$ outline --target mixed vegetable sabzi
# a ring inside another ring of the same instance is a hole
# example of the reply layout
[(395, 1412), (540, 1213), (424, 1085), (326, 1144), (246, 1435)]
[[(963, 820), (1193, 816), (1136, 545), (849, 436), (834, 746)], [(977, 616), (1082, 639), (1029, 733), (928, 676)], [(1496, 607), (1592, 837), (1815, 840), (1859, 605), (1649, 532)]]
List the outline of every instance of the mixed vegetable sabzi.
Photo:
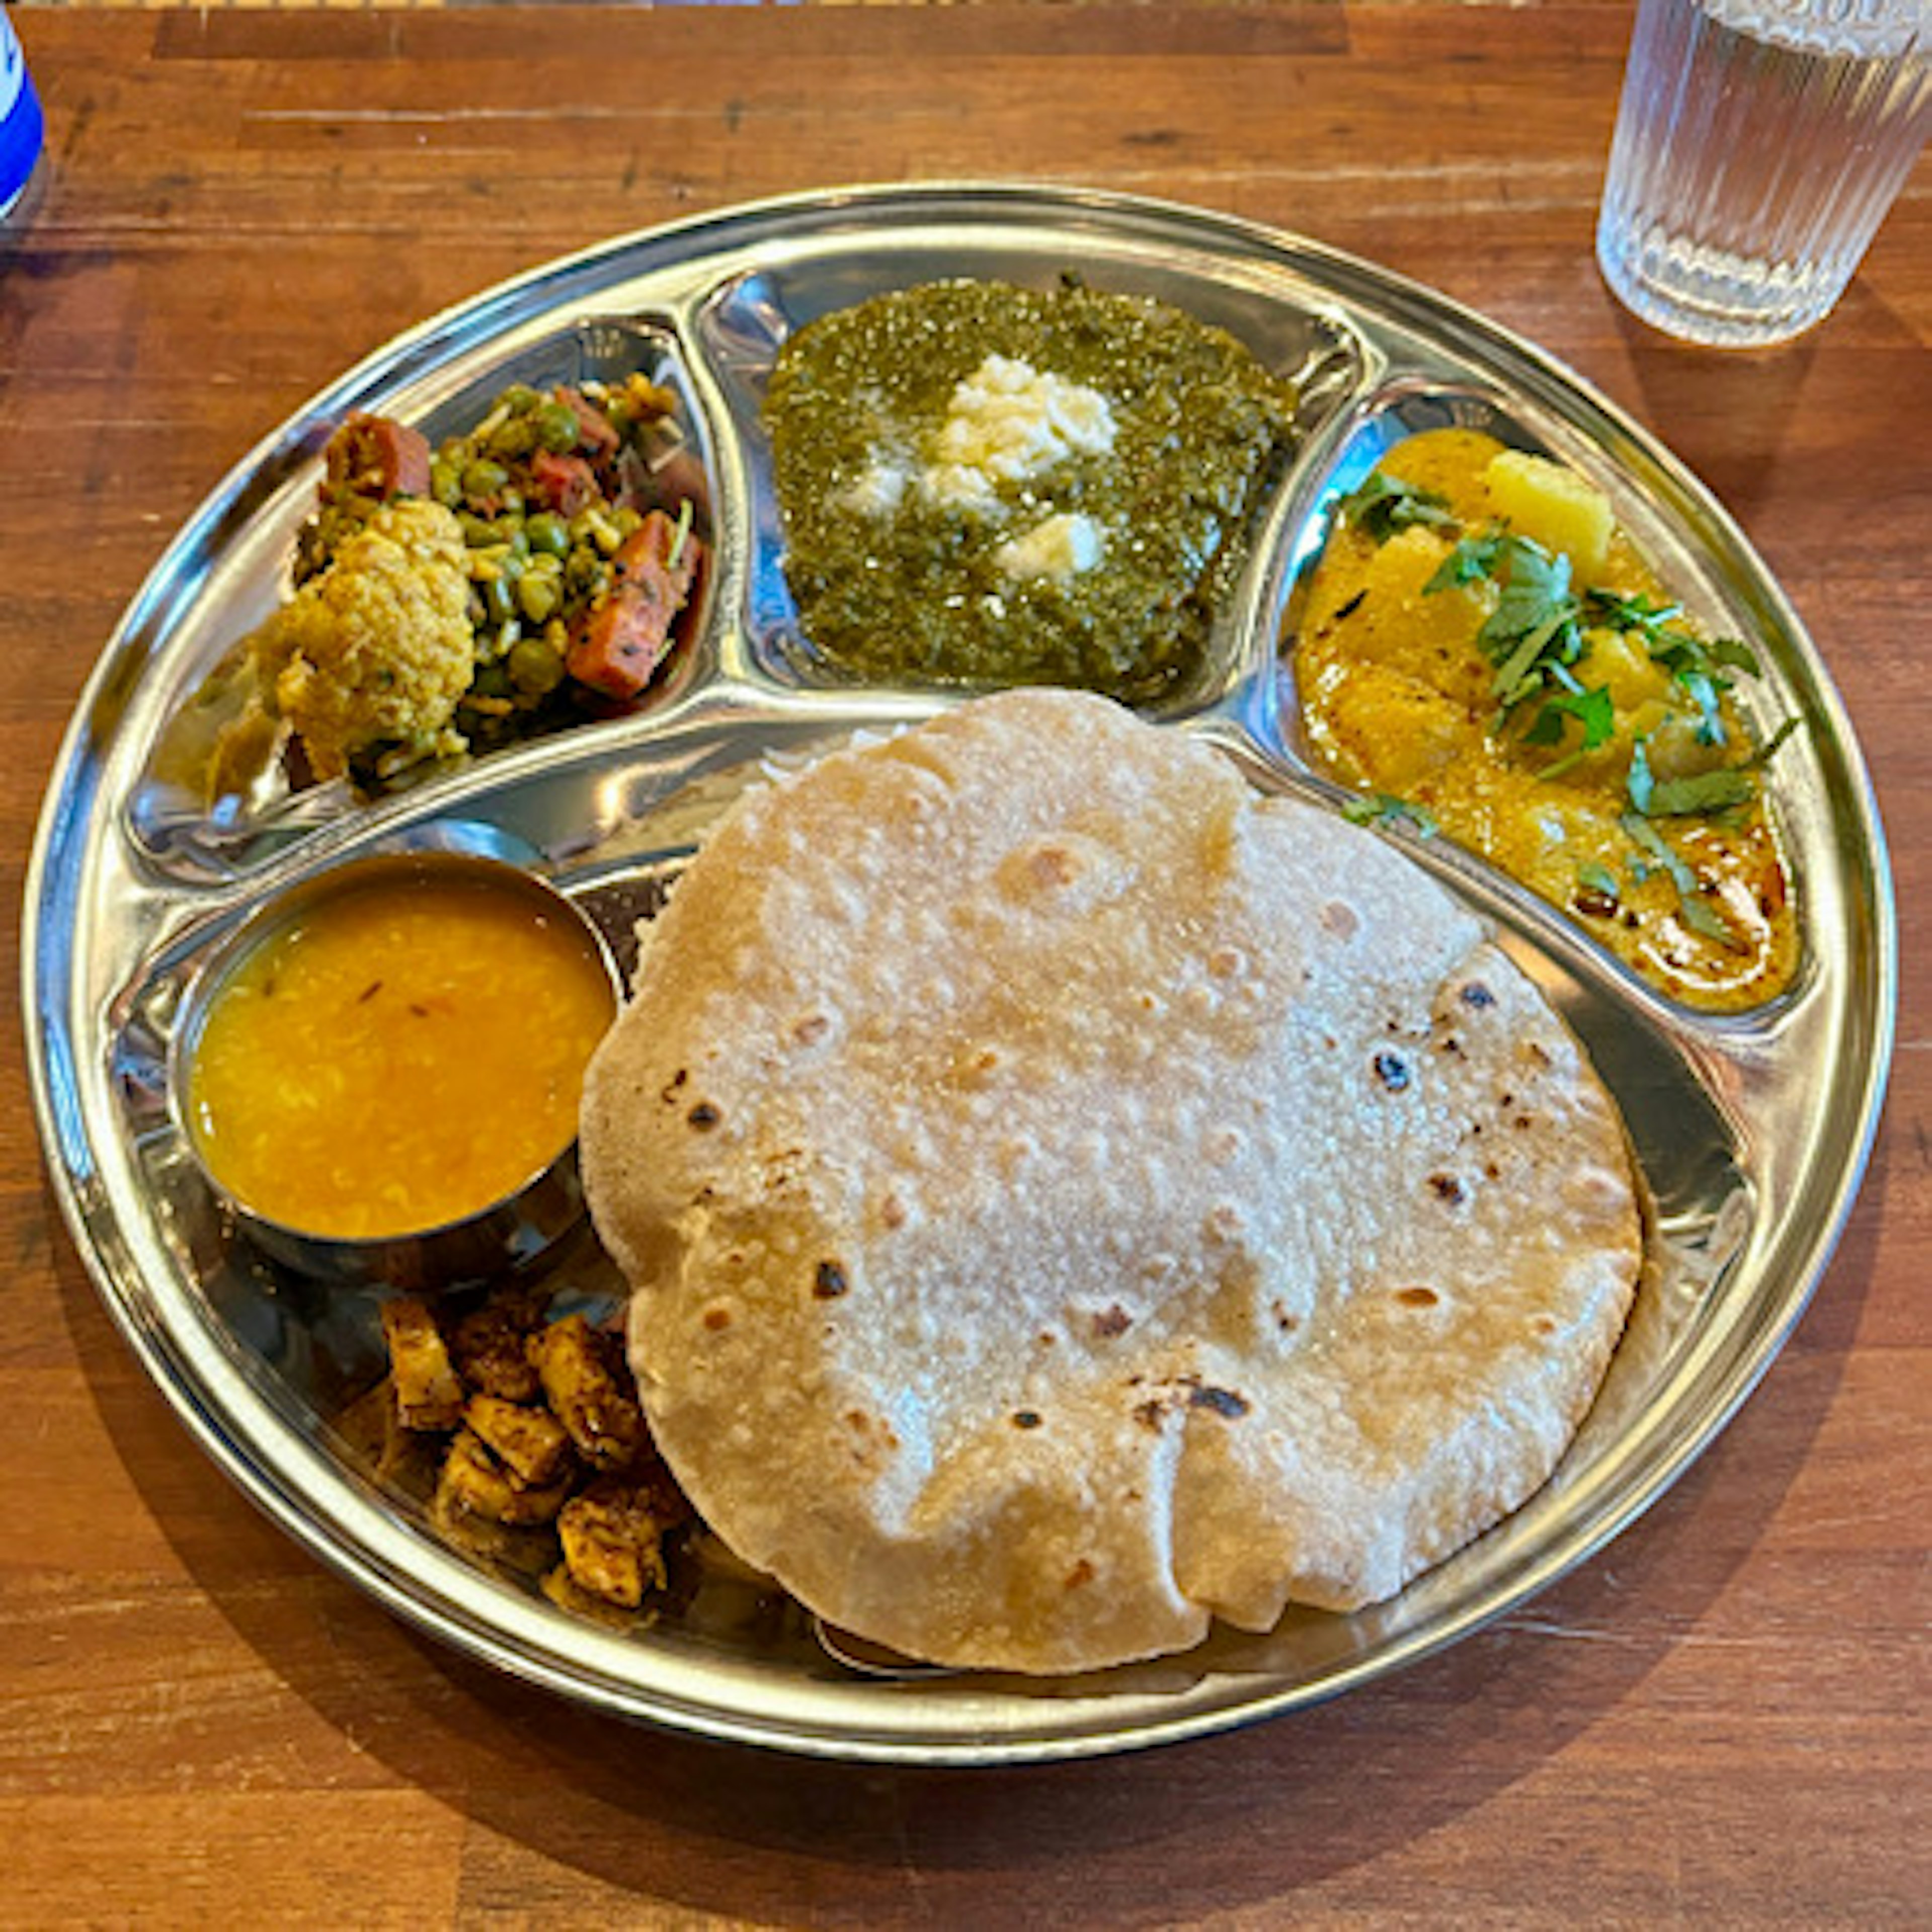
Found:
[(672, 391), (636, 374), (622, 384), (506, 388), (473, 428), (434, 446), (411, 425), (380, 415), (352, 414), (328, 442), (316, 511), (297, 540), (293, 595), (248, 641), (250, 712), (218, 755), (214, 790), (246, 778), (249, 762), (286, 752), (298, 782), (345, 776), (362, 792), (380, 790), (423, 764), (527, 739), (632, 706), (659, 677), (686, 628), (704, 579), (709, 524), (704, 475), (680, 428)]

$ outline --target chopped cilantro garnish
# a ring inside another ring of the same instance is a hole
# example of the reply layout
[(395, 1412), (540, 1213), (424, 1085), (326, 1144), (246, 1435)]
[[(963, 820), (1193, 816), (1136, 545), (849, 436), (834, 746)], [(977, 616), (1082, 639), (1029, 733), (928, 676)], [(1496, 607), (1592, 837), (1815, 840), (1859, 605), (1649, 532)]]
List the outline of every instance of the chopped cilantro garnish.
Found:
[(1406, 821), (1413, 826), (1418, 836), (1425, 838), (1433, 837), (1440, 829), (1433, 816), (1424, 807), (1393, 795), (1378, 793), (1348, 800), (1342, 808), (1344, 818), (1350, 823), (1359, 825), (1392, 825)]
[(1411, 484), (1393, 476), (1376, 470), (1340, 503), (1339, 513), (1345, 521), (1368, 532), (1378, 544), (1408, 527), (1454, 528), (1456, 520), (1446, 499), (1437, 494)]
[[(1462, 540), (1424, 587), (1432, 592), (1488, 578), (1499, 586), (1496, 606), (1478, 631), (1477, 642), (1496, 667), (1491, 686), (1499, 703), (1498, 729), (1519, 707), (1540, 692), (1550, 692), (1524, 733), (1526, 742), (1552, 746), (1562, 742), (1565, 717), (1576, 717), (1583, 727), (1582, 752), (1606, 742), (1614, 728), (1614, 706), (1606, 690), (1582, 686), (1570, 668), (1582, 654), (1582, 602), (1571, 590), (1570, 559), (1504, 530), (1493, 529), (1480, 537)], [(1567, 769), (1574, 755), (1554, 769)]]
[(1754, 773), (1766, 764), (1798, 728), (1800, 720), (1795, 716), (1787, 718), (1768, 740), (1748, 758), (1733, 765), (1676, 778), (1658, 780), (1650, 770), (1644, 741), (1640, 739), (1634, 746), (1627, 790), (1640, 814), (1652, 818), (1713, 813), (1748, 802), (1756, 793)]
[(1466, 537), (1459, 541), (1449, 556), (1424, 586), (1426, 594), (1454, 587), (1460, 587), (1493, 576), (1508, 536), (1500, 528), (1494, 528), (1480, 536)]
[(1702, 898), (1696, 877), (1690, 866), (1672, 849), (1654, 826), (1638, 813), (1624, 814), (1619, 824), (1642, 854), (1670, 878), (1677, 892), (1682, 914), (1687, 926), (1704, 936), (1735, 945), (1735, 934)]
[(1615, 874), (1607, 867), (1598, 861), (1584, 861), (1578, 868), (1578, 878), (1580, 885), (1586, 889), (1612, 901), (1620, 901), (1622, 896), (1622, 887)]
[(1703, 639), (1675, 622), (1683, 616), (1681, 606), (1655, 604), (1642, 596), (1630, 597), (1594, 587), (1585, 592), (1586, 614), (1591, 622), (1637, 635), (1653, 661), (1664, 668), (1690, 699), (1700, 715), (1696, 733), (1700, 742), (1720, 746), (1726, 741), (1720, 698), (1732, 686), (1723, 671), (1735, 669), (1755, 677), (1761, 674), (1757, 656), (1744, 640), (1733, 638)]

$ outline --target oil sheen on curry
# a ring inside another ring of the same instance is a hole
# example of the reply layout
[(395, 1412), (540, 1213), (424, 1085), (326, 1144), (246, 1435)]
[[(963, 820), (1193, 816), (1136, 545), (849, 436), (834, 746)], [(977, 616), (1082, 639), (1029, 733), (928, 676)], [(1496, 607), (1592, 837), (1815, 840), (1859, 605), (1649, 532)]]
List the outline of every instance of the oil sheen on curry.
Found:
[(1363, 815), (1406, 815), (1474, 849), (1574, 916), (1644, 978), (1671, 996), (1706, 1010), (1738, 1010), (1774, 997), (1791, 980), (1798, 952), (1790, 886), (1760, 778), (1791, 725), (1755, 736), (1735, 694), (1760, 668), (1748, 644), (1708, 636), (1676, 606), (1616, 524), (1608, 499), (1578, 473), (1471, 430), (1424, 432), (1400, 444), (1344, 502), (1304, 602), (1294, 652), (1299, 703), (1312, 757), (1330, 775), (1369, 795)]

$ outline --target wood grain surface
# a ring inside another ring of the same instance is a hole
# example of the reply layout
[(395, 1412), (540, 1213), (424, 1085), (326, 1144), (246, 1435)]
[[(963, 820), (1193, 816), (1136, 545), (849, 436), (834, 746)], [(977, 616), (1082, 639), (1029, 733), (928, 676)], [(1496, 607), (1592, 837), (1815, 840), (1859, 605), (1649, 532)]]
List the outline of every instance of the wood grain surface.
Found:
[(1299, 1717), (1144, 1756), (1024, 1772), (942, 1774), (839, 1768), (703, 1746), (584, 1715), (447, 1653), (392, 1620), (262, 1521), (194, 1448), (104, 1314), (45, 1183), (16, 1028), (6, 1031), (0, 1126), (0, 1922), (50, 1924), (1889, 1924), (1932, 1919), (1926, 1640), (1932, 1255), (1928, 509), (1932, 182), (1922, 169), (1838, 314), (1789, 351), (1732, 359), (1671, 346), (1625, 317), (1596, 277), (1590, 238), (1628, 20), (1622, 5), (1350, 4), (1257, 8), (485, 9), (386, 13), (17, 11), (50, 126), (45, 172), (0, 237), (0, 915), (16, 941), (27, 850), (65, 718), (116, 615), (198, 499), (278, 419), (397, 330), (514, 271), (609, 234), (758, 196), (857, 180), (1007, 176), (1140, 190), (1300, 230), (1416, 277), (1538, 340), (1661, 434), (1723, 496), (1792, 595), (1841, 683), (1888, 814), (1904, 925), (1903, 1012), (1889, 1108), (1860, 1202), (1815, 1303), (1763, 1385), (1686, 1480), (1606, 1552), (1498, 1626), (1399, 1677)]

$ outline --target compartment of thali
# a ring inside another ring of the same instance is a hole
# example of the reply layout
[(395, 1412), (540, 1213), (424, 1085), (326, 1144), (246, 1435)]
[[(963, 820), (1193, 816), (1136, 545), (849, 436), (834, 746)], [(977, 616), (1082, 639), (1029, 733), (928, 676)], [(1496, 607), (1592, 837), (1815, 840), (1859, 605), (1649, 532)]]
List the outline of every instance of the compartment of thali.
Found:
[(1280, 634), (1279, 749), (1328, 788), (1349, 816), (1460, 846), (1509, 881), (1533, 924), (1558, 918), (1609, 954), (1629, 980), (1702, 1017), (1771, 1011), (1802, 989), (1806, 972), (1801, 866), (1820, 788), (1790, 616), (1726, 563), (1742, 540), (1712, 520), (1635, 450), (1606, 446), (1523, 399), (1420, 382), (1388, 384), (1331, 422), (1294, 486)]
[(178, 1000), (166, 1048), (166, 1087), (177, 1147), (248, 1246), (302, 1277), (330, 1286), (438, 1292), (526, 1270), (584, 1223), (575, 1158), (577, 1106), (584, 1067), (622, 995), (619, 968), (598, 926), (571, 898), (521, 867), (469, 850), (380, 851), (322, 866), (266, 898), (197, 961)]
[[(1296, 450), (1358, 382), (1366, 352), (1348, 327), (1266, 276), (1212, 274), (1182, 251), (1162, 262), (1082, 247), (1078, 266), (1010, 237), (940, 231), (926, 248), (783, 255), (723, 284), (701, 308), (696, 337), (721, 388), (744, 467), (752, 541), (742, 624), (748, 673), (836, 703), (868, 686), (962, 693), (1018, 682), (1059, 682), (1108, 691), (1151, 716), (1174, 718), (1204, 710), (1264, 669), (1270, 647), (1257, 598)], [(1124, 297), (1163, 304), (1158, 324), (1130, 313)]]
[[(244, 466), (231, 483), (252, 513), (226, 518), (190, 598), (164, 620), (170, 682), (150, 702), (154, 734), (126, 807), (135, 841), (169, 875), (196, 880), (232, 878), (368, 802), (434, 782), (554, 735), (671, 707), (704, 677), (713, 583), (716, 449), (680, 345), (669, 324), (627, 316), (585, 317), (560, 327), (554, 316), (457, 353), (430, 338), (427, 370), (376, 386), (345, 382)], [(184, 578), (191, 560), (170, 554), (156, 578)]]

